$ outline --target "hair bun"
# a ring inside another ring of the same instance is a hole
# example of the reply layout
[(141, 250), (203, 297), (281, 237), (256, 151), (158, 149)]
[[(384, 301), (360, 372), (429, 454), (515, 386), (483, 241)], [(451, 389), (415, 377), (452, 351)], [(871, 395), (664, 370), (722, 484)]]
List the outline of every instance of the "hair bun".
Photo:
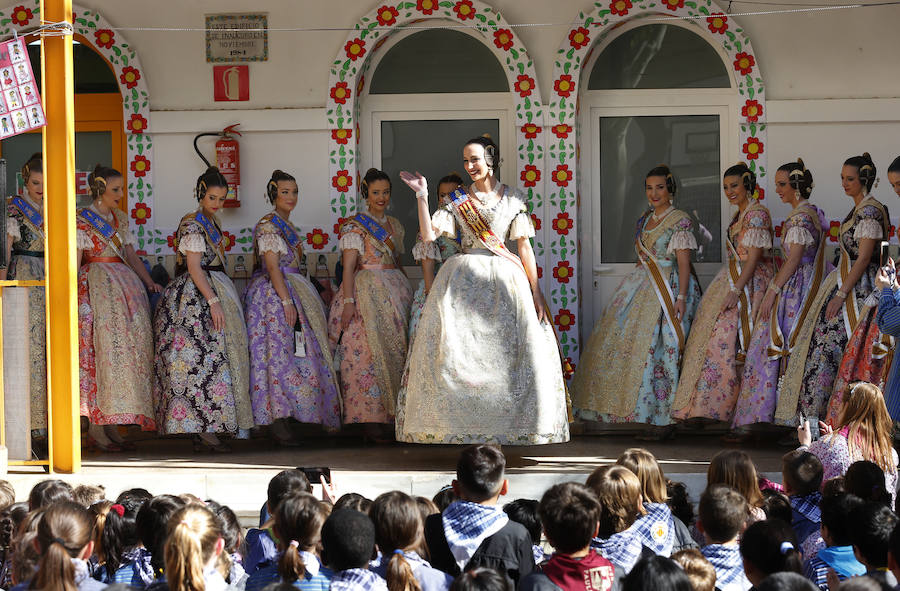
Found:
[(742, 161), (738, 161), (735, 165), (736, 166), (741, 166), (746, 168), (750, 168), (749, 167), (746, 162)]
[(803, 171), (806, 171), (806, 167), (804, 162), (801, 157), (798, 156), (797, 161)]
[(492, 139), (491, 135), (488, 133), (484, 133), (480, 136), (487, 139)]
[(370, 167), (366, 172), (364, 176), (368, 176), (369, 174), (374, 173), (380, 172), (377, 168), (373, 167)]
[(873, 162), (873, 161), (869, 153), (867, 152), (863, 152), (862, 157), (864, 159), (871, 163)]
[(272, 177), (274, 180), (274, 178), (285, 174), (281, 169), (275, 169), (272, 173)]
[(217, 166), (209, 166), (204, 173), (204, 176), (211, 173), (218, 173), (220, 172)]

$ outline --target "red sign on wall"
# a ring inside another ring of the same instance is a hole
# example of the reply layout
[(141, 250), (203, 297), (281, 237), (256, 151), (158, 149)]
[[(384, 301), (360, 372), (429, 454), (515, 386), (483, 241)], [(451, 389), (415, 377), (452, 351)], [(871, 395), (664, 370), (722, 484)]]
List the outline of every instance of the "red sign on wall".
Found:
[(229, 102), (249, 100), (249, 65), (222, 65), (224, 66), (213, 66), (214, 88), (214, 100), (218, 102), (224, 101)]

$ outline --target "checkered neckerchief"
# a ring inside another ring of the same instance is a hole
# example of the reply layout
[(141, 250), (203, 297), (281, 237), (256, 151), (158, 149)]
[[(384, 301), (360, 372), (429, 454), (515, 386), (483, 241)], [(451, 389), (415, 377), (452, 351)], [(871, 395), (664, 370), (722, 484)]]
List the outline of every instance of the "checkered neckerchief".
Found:
[(366, 569), (357, 568), (335, 572), (330, 583), (330, 591), (388, 591), (385, 580), (375, 573)]
[(808, 495), (802, 497), (798, 496), (791, 496), (789, 499), (791, 507), (810, 521), (814, 523), (821, 523), (821, 512), (819, 506), (822, 500), (822, 495), (818, 490)]
[(640, 536), (630, 528), (624, 531), (616, 533), (605, 539), (599, 538), (594, 538), (591, 543), (591, 547), (599, 551), (601, 555), (614, 564), (622, 568), (627, 575), (640, 558), (643, 548)]
[(637, 533), (641, 539), (642, 543), (658, 555), (670, 556), (675, 538), (673, 517), (670, 509), (666, 503), (644, 503), (646, 514), (638, 519), (632, 527)]
[(508, 517), (499, 506), (487, 506), (466, 501), (456, 501), (446, 508), (442, 515), (443, 530), (448, 544), (459, 568), (463, 570), (484, 539), (496, 533), (508, 523)]
[(747, 579), (744, 572), (743, 562), (738, 545), (711, 544), (701, 548), (701, 552), (713, 566), (716, 572), (716, 587), (722, 591), (739, 590), (748, 590), (752, 585)]

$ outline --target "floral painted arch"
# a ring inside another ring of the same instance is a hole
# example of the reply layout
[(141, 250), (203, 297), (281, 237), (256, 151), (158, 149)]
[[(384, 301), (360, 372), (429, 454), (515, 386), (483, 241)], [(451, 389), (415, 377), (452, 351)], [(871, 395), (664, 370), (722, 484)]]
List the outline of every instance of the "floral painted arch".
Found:
[[(497, 11), (479, 0), (404, 0), (382, 4), (362, 18), (349, 35), (332, 64), (329, 85), (329, 95), (326, 102), (328, 126), (331, 136), (329, 148), (331, 189), (330, 201), (335, 235), (345, 218), (356, 212), (357, 203), (356, 194), (360, 176), (358, 168), (359, 140), (359, 98), (366, 88), (366, 75), (372, 63), (371, 57), (392, 34), (413, 23), (442, 19), (455, 25), (468, 24), (474, 28), (475, 36), (491, 49), (506, 73), (511, 91), (515, 100), (516, 162), (520, 184), (527, 192), (530, 207), (535, 211), (543, 211), (543, 175), (544, 148), (540, 136), (542, 132), (543, 108), (533, 63), (517, 35)], [(544, 251), (539, 231), (534, 244), (539, 261)], [(336, 249), (338, 241), (334, 239), (332, 249)], [(326, 233), (323, 241), (329, 242)]]
[[(74, 32), (86, 40), (93, 49), (107, 60), (115, 72), (123, 100), (123, 117), (127, 148), (126, 161), (128, 169), (121, 172), (127, 176), (127, 187), (132, 207), (130, 213), (136, 227), (137, 249), (143, 255), (151, 249), (157, 250), (154, 244), (154, 223), (151, 216), (153, 203), (152, 184), (152, 141), (146, 132), (149, 126), (149, 92), (137, 54), (100, 14), (87, 8), (75, 5), (73, 9), (73, 22)], [(40, 24), (40, 8), (38, 0), (24, 0), (23, 2), (0, 9), (0, 36), (9, 37), (16, 33), (25, 34)]]
[[(594, 48), (625, 22), (652, 17), (681, 17), (687, 26), (729, 58), (725, 65), (732, 69), (733, 88), (742, 98), (736, 119), (739, 123), (738, 150), (761, 179), (767, 175), (764, 150), (766, 135), (764, 86), (751, 45), (742, 28), (709, 0), (608, 0), (594, 3), (593, 10), (580, 13), (557, 52), (553, 75), (555, 91), (547, 107), (549, 132), (546, 167), (578, 171), (578, 145), (575, 130), (577, 126), (578, 93), (569, 92), (588, 72), (583, 70)], [(551, 230), (546, 236), (547, 264), (554, 270), (548, 299), (566, 356), (576, 360), (579, 354), (578, 333), (578, 311), (580, 306), (578, 273), (580, 248), (574, 228), (578, 222), (579, 178), (570, 172), (566, 183), (551, 187), (548, 182), (546, 218), (552, 219)], [(589, 284), (589, 277), (580, 283)]]

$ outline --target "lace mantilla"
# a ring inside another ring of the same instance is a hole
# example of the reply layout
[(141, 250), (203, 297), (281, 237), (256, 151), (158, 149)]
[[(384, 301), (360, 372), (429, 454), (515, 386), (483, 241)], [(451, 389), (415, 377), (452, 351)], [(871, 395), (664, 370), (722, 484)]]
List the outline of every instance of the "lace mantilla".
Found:
[(438, 235), (444, 235), (453, 238), (456, 236), (456, 224), (455, 219), (452, 213), (446, 209), (442, 208), (436, 211), (432, 217), (432, 224), (435, 231)]
[(12, 217), (8, 217), (7, 222), (7, 234), (15, 240), (13, 241), (21, 241), (21, 235), (18, 220)]
[(783, 245), (797, 244), (803, 246), (809, 246), (815, 244), (816, 242), (810, 231), (802, 226), (792, 226), (786, 233), (782, 241)]
[(766, 249), (772, 247), (772, 240), (771, 235), (768, 230), (760, 228), (747, 228), (741, 241), (741, 245), (748, 248), (761, 248)]
[(89, 250), (93, 249), (94, 245), (90, 237), (86, 231), (79, 229), (77, 231), (76, 245), (78, 250)]

